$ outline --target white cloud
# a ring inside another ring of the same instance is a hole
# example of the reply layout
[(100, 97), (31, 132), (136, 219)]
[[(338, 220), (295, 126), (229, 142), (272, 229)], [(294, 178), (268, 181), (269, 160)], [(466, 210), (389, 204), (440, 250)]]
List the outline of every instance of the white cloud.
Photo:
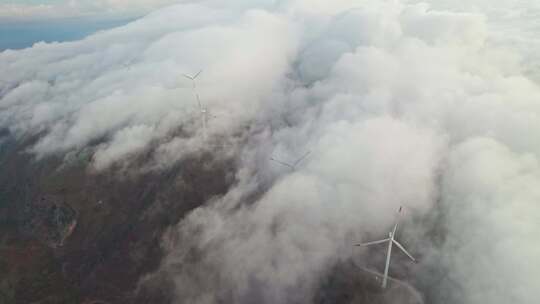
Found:
[(467, 303), (476, 303), (480, 302), (501, 303), (509, 302), (522, 303), (530, 303), (536, 301), (538, 295), (534, 278), (538, 275), (540, 268), (534, 264), (540, 254), (540, 245), (531, 241), (538, 231), (537, 219), (540, 212), (538, 183), (540, 182), (540, 169), (537, 156), (530, 154), (517, 154), (504, 145), (489, 138), (475, 138), (464, 142), (453, 149), (449, 158), (449, 169), (446, 173), (443, 183), (445, 191), (444, 202), (450, 213), (448, 217), (450, 230), (444, 248), (445, 252), (443, 261), (453, 269), (448, 276), (459, 282), (464, 292), (464, 298), (458, 300)]
[[(396, 1), (295, 1), (230, 2), (212, 1), (167, 7), (125, 26), (70, 43), (40, 44), (23, 51), (7, 51), (0, 54), (0, 126), (9, 128), (15, 136), (42, 134), (31, 152), (42, 157), (92, 147), (94, 169), (105, 170), (112, 164), (129, 164), (131, 156), (151, 147), (156, 151), (149, 166), (163, 169), (202, 149), (237, 156), (237, 182), (225, 197), (216, 199), (193, 212), (164, 238), (170, 252), (161, 269), (176, 282), (178, 297), (191, 303), (215, 303), (224, 298), (236, 303), (308, 303), (323, 271), (337, 260), (351, 258), (350, 244), (374, 235), (382, 235), (394, 221), (394, 210), (403, 203), (408, 214), (402, 235), (413, 252), (427, 257), (424, 263), (413, 269), (421, 292), (431, 294), (430, 303), (444, 303), (446, 295), (456, 303), (477, 303), (486, 299), (491, 303), (530, 303), (540, 295), (534, 285), (540, 270), (525, 266), (538, 255), (538, 245), (530, 240), (540, 232), (537, 209), (540, 145), (534, 138), (540, 134), (540, 88), (534, 79), (538, 71), (527, 66), (539, 58), (514, 41), (538, 32), (521, 26), (537, 22), (529, 19), (508, 23), (496, 15), (508, 9), (518, 14), (538, 8), (529, 2), (489, 2), (476, 1), (473, 8), (464, 2), (434, 1), (433, 6)], [(419, 239), (421, 233), (432, 233), (423, 221), (411, 222), (410, 216), (429, 220), (435, 209), (443, 216), (438, 228), (445, 232), (443, 244)], [(203, 105), (209, 109), (208, 139), (204, 139), (199, 110), (190, 81), (181, 75), (204, 70), (196, 83)], [(311, 154), (294, 172), (268, 161), (273, 154), (289, 161), (310, 150)], [(201, 255), (197, 262), (186, 261), (186, 252), (196, 247)], [(447, 275), (448, 280), (432, 280), (432, 267)], [(183, 241), (175, 246), (173, 235)], [(182, 263), (180, 271), (170, 265)], [(215, 142), (224, 146), (215, 150)]]

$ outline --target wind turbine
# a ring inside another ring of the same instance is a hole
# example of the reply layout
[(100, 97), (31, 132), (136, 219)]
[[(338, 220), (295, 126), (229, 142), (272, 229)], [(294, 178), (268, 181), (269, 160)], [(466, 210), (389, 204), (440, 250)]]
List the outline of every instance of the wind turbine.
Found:
[(120, 63), (126, 70), (131, 70), (135, 61), (135, 58), (130, 58)]
[(293, 164), (278, 160), (272, 157), (272, 158), (269, 159), (277, 163), (290, 168), (294, 171), (297, 167), (299, 163), (305, 159), (311, 152), (312, 151), (308, 151), (301, 157), (292, 163)]
[(202, 72), (202, 70), (199, 70), (200, 71), (195, 74), (196, 75), (181, 74), (185, 77), (191, 80), (193, 84), (193, 89), (196, 89), (196, 80), (198, 77)]
[(395, 235), (397, 230), (400, 214), (401, 216), (402, 206), (400, 206), (398, 213), (398, 219), (395, 224), (392, 231), (389, 232), (389, 237), (385, 239), (376, 241), (369, 242), (365, 243), (357, 244), (354, 246), (368, 246), (377, 244), (388, 243), (388, 247), (385, 267), (382, 284), (382, 289), (386, 288), (388, 279), (388, 274), (392, 250), (392, 246), (395, 245), (405, 253), (412, 261), (416, 263), (418, 261), (395, 239)]
[(198, 105), (199, 111), (201, 116), (203, 131), (203, 136), (206, 140), (207, 136), (207, 125), (208, 113), (208, 109), (202, 105), (199, 94), (197, 89), (196, 80), (202, 72), (202, 70), (198, 70), (200, 71), (193, 75), (183, 74), (182, 75), (186, 78), (191, 80), (193, 85), (193, 89)]

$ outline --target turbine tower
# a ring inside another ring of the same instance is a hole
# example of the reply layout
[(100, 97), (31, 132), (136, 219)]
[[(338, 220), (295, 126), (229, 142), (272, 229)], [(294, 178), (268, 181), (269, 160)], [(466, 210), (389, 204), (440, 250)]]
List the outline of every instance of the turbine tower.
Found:
[(272, 157), (272, 158), (269, 159), (283, 166), (289, 167), (291, 170), (295, 171), (297, 167), (311, 152), (312, 151), (308, 151), (308, 152), (298, 159), (291, 164), (283, 161), (278, 160)]
[(388, 243), (388, 247), (387, 252), (385, 268), (383, 277), (382, 286), (383, 290), (387, 286), (388, 276), (389, 267), (391, 258), (392, 246), (395, 245), (405, 253), (412, 261), (416, 263), (418, 261), (395, 239), (395, 235), (397, 230), (400, 214), (401, 216), (402, 206), (400, 206), (398, 213), (398, 219), (392, 230), (389, 233), (389, 237), (385, 239), (381, 240), (373, 241), (365, 243), (357, 244), (354, 246), (368, 246), (377, 244)]
[(203, 136), (205, 140), (207, 137), (207, 126), (208, 112), (207, 108), (203, 107), (199, 99), (198, 95), (197, 94), (197, 99), (200, 113), (202, 122), (203, 132)]

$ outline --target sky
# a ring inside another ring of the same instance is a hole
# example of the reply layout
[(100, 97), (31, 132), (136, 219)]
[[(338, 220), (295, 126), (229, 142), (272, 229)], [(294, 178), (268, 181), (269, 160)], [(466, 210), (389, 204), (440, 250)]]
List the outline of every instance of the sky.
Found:
[(0, 3), (0, 19), (12, 21), (58, 18), (65, 18), (87, 16), (96, 16), (101, 15), (101, 18), (113, 16), (131, 17), (143, 15), (155, 9), (165, 5), (181, 1), (182, 0), (133, 0), (129, 1), (123, 0), (98, 0), (94, 1), (84, 0), (25, 0), (21, 1), (3, 0)]
[(71, 41), (81, 39), (100, 30), (104, 30), (123, 25), (135, 19), (132, 18), (114, 18), (103, 20), (97, 20), (90, 18), (71, 18), (67, 19), (63, 19), (47, 20), (11, 22), (0, 24), (0, 51), (7, 49), (20, 49), (30, 47), (35, 43), (43, 41), (46, 42), (56, 42)]
[(95, 32), (125, 24), (167, 3), (167, 1), (97, 1), (33, 0), (0, 0), (0, 51), (7, 49), (19, 49), (29, 47), (38, 42), (72, 41), (83, 38)]
[[(309, 303), (325, 272), (338, 262), (352, 260), (375, 269), (368, 251), (351, 251), (351, 244), (386, 235), (396, 220), (395, 211), (405, 206), (399, 238), (421, 262), (416, 265), (398, 264), (390, 271), (408, 279), (421, 295), (430, 296), (429, 303), (507, 303), (526, 304), (539, 302), (540, 243), (532, 241), (540, 234), (540, 97), (539, 72), (540, 10), (537, 0), (437, 0), (429, 1), (333, 0), (230, 0), (185, 1), (161, 8), (164, 2), (136, 1), (136, 12), (150, 11), (132, 22), (74, 41), (63, 43), (39, 43), (28, 49), (0, 52), (0, 126), (16, 139), (39, 135), (37, 142), (26, 151), (41, 160), (53, 155), (63, 157), (67, 165), (80, 155), (89, 155), (88, 172), (106, 172), (116, 165), (136, 172), (158, 172), (182, 163), (190, 154), (208, 152), (216, 158), (234, 158), (234, 185), (225, 196), (211, 199), (163, 235), (166, 256), (159, 270), (147, 279), (166, 277), (174, 284), (178, 303)], [(74, 6), (58, 11), (63, 15), (100, 12), (127, 15), (126, 1), (76, 1)], [(18, 21), (57, 17), (56, 13), (29, 10), (18, 14)], [(294, 170), (275, 163), (270, 158), (291, 162), (308, 151), (312, 153)], [(202, 72), (194, 83), (182, 75)], [(143, 165), (133, 160), (143, 152), (147, 161)], [(200, 252), (198, 260), (189, 260), (188, 252)], [(389, 299), (390, 303), (402, 303), (400, 299)]]

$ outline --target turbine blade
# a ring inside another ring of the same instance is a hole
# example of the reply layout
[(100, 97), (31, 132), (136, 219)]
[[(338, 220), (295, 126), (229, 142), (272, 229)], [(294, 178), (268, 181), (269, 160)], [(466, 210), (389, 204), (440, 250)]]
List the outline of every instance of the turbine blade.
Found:
[(401, 214), (402, 208), (402, 207), (401, 205), (398, 211), (397, 220), (396, 218), (396, 223), (393, 229), (392, 235), (395, 237), (395, 235), (399, 222)]
[(193, 80), (195, 79), (191, 76), (186, 74), (182, 74), (183, 76), (191, 80)]
[(396, 232), (398, 225), (397, 221), (392, 231), (392, 236), (395, 237)]
[(192, 77), (194, 78), (192, 79), (195, 79), (201, 74), (203, 70), (202, 69)]
[(404, 252), (412, 261), (416, 263), (417, 261), (410, 253), (406, 251), (406, 250), (400, 243), (395, 240), (392, 240), (396, 246)]
[(354, 246), (367, 246), (383, 243), (387, 242), (391, 239), (389, 238), (385, 238), (387, 239), (380, 240), (369, 242), (357, 244)]
[(291, 165), (287, 163), (277, 160), (273, 158), (271, 158), (269, 159), (275, 162), (284, 166), (286, 166), (292, 169), (293, 169), (295, 168)]
[(308, 156), (311, 152), (312, 151), (309, 151), (305, 154), (294, 163), (293, 166), (296, 166), (297, 165)]

